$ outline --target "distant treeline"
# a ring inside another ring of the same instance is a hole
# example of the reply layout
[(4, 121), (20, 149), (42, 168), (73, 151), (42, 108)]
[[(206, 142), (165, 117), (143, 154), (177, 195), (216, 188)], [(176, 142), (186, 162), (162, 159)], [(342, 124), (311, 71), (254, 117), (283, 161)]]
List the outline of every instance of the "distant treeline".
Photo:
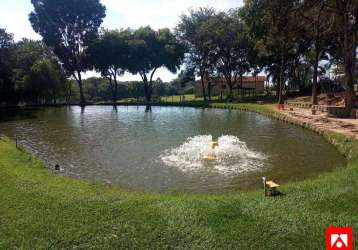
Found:
[[(71, 80), (71, 76), (64, 68), (62, 64), (51, 48), (47, 46), (41, 41), (25, 39), (15, 43), (12, 34), (7, 33), (4, 29), (0, 29), (0, 105), (37, 104), (78, 103), (81, 101), (80, 90), (76, 80)], [(170, 82), (164, 82), (159, 78), (153, 81), (153, 90), (152, 95), (155, 97), (171, 95), (194, 93), (195, 78), (194, 73), (183, 70), (179, 74), (178, 78)], [(83, 90), (84, 96), (87, 102), (113, 102), (113, 85), (109, 84), (108, 78), (104, 77), (94, 77), (83, 80)], [(117, 99), (131, 98), (145, 100), (145, 90), (143, 81), (124, 82), (118, 81)]]
[[(96, 77), (92, 77), (84, 80), (84, 92), (86, 100), (91, 103), (108, 102), (113, 102), (113, 94), (106, 78)], [(160, 97), (178, 95), (194, 94), (195, 83), (194, 81), (188, 82), (180, 82), (179, 78), (171, 82), (164, 82), (159, 78), (153, 82), (153, 101), (157, 101)], [(118, 81), (118, 101), (145, 101), (145, 96), (144, 85), (142, 81), (128, 81), (124, 82)], [(66, 91), (66, 95), (63, 99), (68, 103), (78, 103), (80, 99), (80, 95), (78, 86), (74, 80), (68, 82), (69, 86)]]

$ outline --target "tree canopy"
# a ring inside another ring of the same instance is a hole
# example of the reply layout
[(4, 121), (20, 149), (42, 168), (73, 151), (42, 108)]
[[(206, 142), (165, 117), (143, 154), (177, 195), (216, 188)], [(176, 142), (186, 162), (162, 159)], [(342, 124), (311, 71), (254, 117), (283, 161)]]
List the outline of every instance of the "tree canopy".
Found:
[(13, 35), (6, 32), (6, 30), (0, 28), (0, 104), (3, 102), (8, 102), (14, 98), (14, 92), (15, 90), (13, 82), (14, 73), (12, 67), (13, 63), (14, 65), (15, 58), (13, 55), (14, 44)]
[(182, 63), (184, 57), (185, 49), (178, 41), (174, 34), (168, 29), (161, 29), (156, 31), (148, 26), (146, 27), (142, 27), (132, 32), (132, 38), (129, 42), (130, 57), (128, 61), (128, 71), (133, 74), (139, 74), (143, 81), (146, 99), (150, 103), (152, 95), (154, 75), (159, 68), (163, 67), (174, 73), (178, 70)]
[(129, 41), (131, 38), (131, 31), (129, 30), (117, 31), (119, 30), (103, 30), (98, 39), (93, 42), (90, 47), (89, 51), (91, 64), (92, 64), (96, 71), (100, 72), (102, 76), (108, 79), (112, 93), (113, 98), (113, 103), (117, 103), (118, 91), (118, 77), (124, 74), (127, 69), (127, 65), (130, 58), (129, 49)]
[(31, 0), (35, 10), (30, 14), (30, 21), (34, 30), (42, 36), (46, 45), (52, 47), (55, 53), (62, 63), (64, 68), (75, 78), (79, 85), (81, 96), (81, 104), (85, 104), (86, 102), (83, 92), (82, 79), (81, 72), (88, 70), (90, 67), (88, 61), (87, 50), (89, 46), (98, 36), (98, 30), (105, 16), (105, 7), (97, 0), (65, 0), (61, 1), (53, 0)]

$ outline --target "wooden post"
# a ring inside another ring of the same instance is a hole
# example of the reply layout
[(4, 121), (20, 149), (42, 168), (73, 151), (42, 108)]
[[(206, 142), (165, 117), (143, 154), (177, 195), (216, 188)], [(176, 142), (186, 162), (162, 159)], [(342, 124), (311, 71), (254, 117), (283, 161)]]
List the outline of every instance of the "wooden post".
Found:
[(266, 198), (267, 194), (266, 183), (266, 177), (262, 177), (262, 180), (264, 188), (264, 195)]

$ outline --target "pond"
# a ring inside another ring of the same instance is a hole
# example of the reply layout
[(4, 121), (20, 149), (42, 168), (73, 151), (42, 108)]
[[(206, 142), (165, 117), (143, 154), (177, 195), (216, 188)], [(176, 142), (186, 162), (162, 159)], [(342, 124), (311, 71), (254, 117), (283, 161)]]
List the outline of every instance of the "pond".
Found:
[(40, 158), (52, 169), (57, 163), (64, 168), (63, 175), (89, 180), (115, 184), (132, 190), (162, 192), (217, 193), (229, 191), (250, 190), (261, 188), (261, 176), (283, 183), (311, 178), (346, 165), (346, 160), (322, 137), (308, 130), (268, 118), (255, 113), (233, 110), (168, 107), (152, 107), (152, 112), (145, 112), (145, 107), (139, 106), (119, 107), (115, 109), (109, 106), (89, 106), (84, 109), (75, 107), (42, 108), (0, 111), (0, 132), (12, 138), (17, 137), (21, 144)]

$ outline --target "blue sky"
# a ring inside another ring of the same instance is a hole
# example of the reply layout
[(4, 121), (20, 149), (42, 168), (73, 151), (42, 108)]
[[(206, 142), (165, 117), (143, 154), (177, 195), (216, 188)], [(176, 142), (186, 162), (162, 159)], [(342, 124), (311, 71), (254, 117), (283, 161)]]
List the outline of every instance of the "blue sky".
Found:
[[(150, 25), (156, 29), (164, 27), (174, 28), (177, 23), (179, 16), (190, 8), (205, 7), (213, 7), (220, 10), (225, 10), (241, 6), (244, 2), (241, 0), (100, 0), (107, 7), (107, 16), (104, 21), (103, 27), (113, 29), (117, 29), (129, 27), (136, 28), (141, 26)], [(5, 28), (10, 32), (14, 34), (15, 40), (19, 40), (24, 37), (35, 39), (42, 39), (32, 29), (28, 19), (28, 15), (32, 10), (31, 0), (1, 0), (0, 7), (0, 27)], [(161, 68), (155, 76), (167, 81), (172, 80), (175, 76), (166, 70)], [(121, 78), (124, 80), (139, 80), (139, 77), (127, 74)], [(94, 72), (89, 72), (85, 75), (90, 76), (94, 75)]]

